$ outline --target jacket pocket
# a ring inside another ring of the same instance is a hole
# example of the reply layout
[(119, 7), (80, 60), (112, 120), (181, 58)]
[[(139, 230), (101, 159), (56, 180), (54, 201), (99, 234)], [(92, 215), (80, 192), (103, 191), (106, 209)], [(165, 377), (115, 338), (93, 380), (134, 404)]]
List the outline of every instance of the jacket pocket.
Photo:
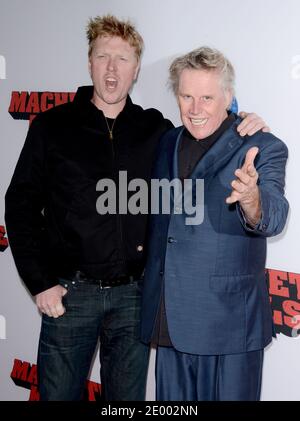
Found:
[(209, 282), (210, 290), (217, 292), (229, 293), (233, 293), (242, 292), (252, 288), (254, 284), (254, 276), (251, 274), (244, 275), (212, 275)]

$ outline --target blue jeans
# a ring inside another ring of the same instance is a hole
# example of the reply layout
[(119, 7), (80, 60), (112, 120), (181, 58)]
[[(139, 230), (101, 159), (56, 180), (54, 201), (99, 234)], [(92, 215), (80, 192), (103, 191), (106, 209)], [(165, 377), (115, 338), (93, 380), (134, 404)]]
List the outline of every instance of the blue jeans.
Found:
[(139, 339), (140, 308), (141, 298), (140, 284), (136, 282), (107, 289), (100, 289), (99, 285), (84, 284), (75, 280), (60, 279), (61, 284), (69, 290), (63, 298), (63, 303), (66, 309), (65, 315), (55, 319), (43, 314), (38, 356), (38, 375), (41, 400), (46, 401), (72, 401), (81, 399), (97, 343), (100, 337), (100, 355), (101, 397), (105, 400), (118, 400), (123, 401), (144, 400), (149, 354), (149, 347), (141, 343)]

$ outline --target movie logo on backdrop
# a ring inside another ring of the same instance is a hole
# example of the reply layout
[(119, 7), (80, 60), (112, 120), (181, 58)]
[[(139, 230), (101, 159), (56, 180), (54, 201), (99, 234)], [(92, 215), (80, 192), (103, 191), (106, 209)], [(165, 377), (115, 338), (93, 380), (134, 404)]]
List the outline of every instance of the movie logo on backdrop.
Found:
[(11, 99), (9, 109), (8, 111), (13, 118), (16, 119), (29, 120), (29, 125), (33, 120), (37, 114), (48, 110), (54, 107), (68, 102), (72, 102), (76, 93), (70, 92), (29, 92), (25, 91), (19, 92), (14, 90), (11, 95)]
[(300, 274), (286, 272), (277, 270), (267, 269), (266, 272), (269, 289), (269, 294), (273, 315), (273, 319), (276, 333), (281, 333), (289, 337), (298, 337), (300, 333)]
[[(17, 387), (18, 386), (30, 390), (29, 401), (39, 401), (40, 398), (38, 388), (37, 372), (37, 368), (36, 364), (31, 364), (28, 362), (15, 359), (14, 362), (11, 374), (11, 378)], [(101, 384), (91, 381), (86, 381), (83, 399), (85, 401), (101, 401)]]

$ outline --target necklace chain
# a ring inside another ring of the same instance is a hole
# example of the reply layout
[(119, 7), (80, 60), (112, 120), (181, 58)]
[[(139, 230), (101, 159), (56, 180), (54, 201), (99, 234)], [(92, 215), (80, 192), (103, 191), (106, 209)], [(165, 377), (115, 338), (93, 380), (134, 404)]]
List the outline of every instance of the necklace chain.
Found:
[(113, 140), (113, 131), (116, 120), (116, 117), (114, 120), (111, 127), (109, 126), (106, 116), (104, 116), (107, 127), (109, 134), (110, 141), (111, 140)]

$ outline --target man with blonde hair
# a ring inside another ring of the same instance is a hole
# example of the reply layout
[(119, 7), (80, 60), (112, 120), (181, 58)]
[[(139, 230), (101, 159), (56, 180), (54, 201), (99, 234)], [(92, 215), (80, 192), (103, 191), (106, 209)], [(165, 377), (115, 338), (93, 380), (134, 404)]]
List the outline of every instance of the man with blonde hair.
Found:
[[(100, 337), (101, 393), (104, 400), (144, 400), (149, 348), (139, 341), (141, 283), (145, 260), (144, 246), (147, 220), (147, 215), (116, 212), (99, 214), (96, 209), (98, 181), (110, 179), (118, 187), (119, 171), (126, 171), (128, 182), (135, 178), (150, 181), (153, 154), (160, 136), (173, 125), (154, 109), (143, 110), (140, 106), (133, 104), (128, 94), (139, 72), (143, 40), (132, 24), (109, 15), (90, 20), (87, 31), (89, 45), (88, 64), (93, 86), (79, 88), (72, 103), (62, 105), (39, 115), (32, 123), (6, 196), (6, 223), (11, 247), (19, 273), (43, 314), (38, 357), (38, 375), (41, 400), (81, 400), (95, 349)], [(241, 129), (249, 133), (261, 128), (264, 124), (254, 114), (245, 119)], [(127, 192), (129, 200), (133, 192)]]
[[(145, 343), (153, 342), (158, 345), (156, 357), (156, 386), (157, 400), (193, 401), (202, 400), (259, 400), (264, 348), (272, 339), (272, 316), (265, 276), (266, 237), (277, 235), (283, 230), (288, 212), (288, 204), (284, 196), (284, 184), (287, 149), (283, 142), (268, 133), (258, 132), (252, 137), (241, 137), (237, 129), (241, 119), (229, 111), (234, 89), (234, 71), (230, 62), (218, 50), (202, 47), (174, 60), (170, 68), (170, 81), (179, 105), (183, 126), (169, 131), (163, 137), (159, 145), (157, 159), (154, 166), (153, 177), (159, 180), (192, 180), (193, 187), (176, 200), (174, 195), (171, 214), (151, 215), (149, 250), (145, 273), (142, 306), (142, 339)], [(202, 207), (204, 218), (199, 225), (187, 225), (187, 211), (176, 212), (191, 190), (193, 198), (197, 197), (196, 189), (198, 179), (204, 180), (204, 202), (194, 204), (194, 208)]]

